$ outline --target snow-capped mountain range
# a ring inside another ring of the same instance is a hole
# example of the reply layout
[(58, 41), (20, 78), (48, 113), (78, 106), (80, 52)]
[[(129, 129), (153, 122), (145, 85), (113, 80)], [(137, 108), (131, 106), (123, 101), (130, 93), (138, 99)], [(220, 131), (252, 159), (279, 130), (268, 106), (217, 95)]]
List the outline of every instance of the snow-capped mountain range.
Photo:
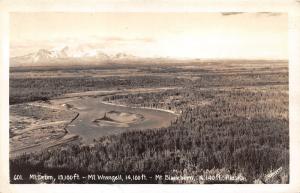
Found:
[(31, 64), (52, 63), (65, 62), (72, 61), (72, 62), (76, 61), (103, 62), (118, 60), (133, 60), (138, 57), (128, 54), (124, 53), (118, 53), (109, 55), (103, 52), (99, 49), (94, 49), (87, 46), (70, 47), (68, 46), (63, 46), (50, 49), (41, 49), (36, 52), (21, 56), (13, 57), (11, 59), (11, 65), (26, 64)]

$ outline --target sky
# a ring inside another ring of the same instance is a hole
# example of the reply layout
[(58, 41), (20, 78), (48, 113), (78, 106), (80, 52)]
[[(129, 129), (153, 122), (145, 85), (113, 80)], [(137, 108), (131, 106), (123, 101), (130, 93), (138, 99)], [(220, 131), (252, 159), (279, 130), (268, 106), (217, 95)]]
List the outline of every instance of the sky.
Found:
[(92, 49), (99, 49), (108, 54), (112, 54), (120, 52), (145, 57), (199, 58), (214, 58), (261, 59), (288, 59), (288, 15), (277, 13), (159, 13), (65, 13), (46, 12), (42, 13), (11, 13), (10, 18), (10, 56), (24, 55), (42, 48), (48, 49), (65, 45), (72, 46), (83, 45)]

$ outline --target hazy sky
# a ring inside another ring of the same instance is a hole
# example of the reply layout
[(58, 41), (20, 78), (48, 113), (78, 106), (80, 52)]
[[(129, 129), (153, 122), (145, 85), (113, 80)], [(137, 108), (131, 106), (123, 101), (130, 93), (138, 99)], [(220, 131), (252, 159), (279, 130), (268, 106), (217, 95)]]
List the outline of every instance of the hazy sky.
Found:
[(91, 48), (100, 49), (109, 54), (119, 52), (123, 52), (139, 56), (159, 56), (199, 58), (271, 58), (277, 59), (280, 58), (284, 59), (288, 58), (288, 18), (287, 14), (268, 13), (192, 13), (12, 13), (10, 19), (11, 56), (27, 54), (28, 52), (35, 51), (41, 48), (48, 48), (65, 45), (86, 45)]

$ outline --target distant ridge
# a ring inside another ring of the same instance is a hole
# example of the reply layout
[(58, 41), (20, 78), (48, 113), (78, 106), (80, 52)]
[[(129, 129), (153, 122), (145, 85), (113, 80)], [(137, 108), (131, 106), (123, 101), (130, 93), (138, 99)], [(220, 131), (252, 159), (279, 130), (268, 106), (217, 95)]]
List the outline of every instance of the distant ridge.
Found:
[(120, 52), (112, 55), (109, 55), (103, 52), (99, 49), (92, 49), (86, 46), (78, 46), (72, 48), (68, 46), (62, 46), (64, 47), (59, 47), (47, 50), (48, 49), (41, 49), (36, 52), (21, 56), (14, 57), (10, 58), (10, 64), (13, 66), (24, 66), (50, 64), (61, 64), (82, 62), (97, 63), (106, 62), (110, 61), (127, 60), (133, 60), (138, 58), (138, 57), (125, 53)]
[(108, 54), (99, 49), (95, 49), (85, 45), (83, 45), (72, 47), (65, 45), (61, 46), (50, 49), (40, 49), (36, 52), (30, 53), (26, 55), (13, 57), (10, 58), (10, 67), (19, 66), (50, 66), (73, 65), (106, 64), (113, 64), (115, 63), (120, 64), (124, 63), (131, 64), (142, 64), (146, 62), (153, 64), (176, 63), (182, 63), (186, 61), (191, 62), (202, 63), (206, 63), (208, 62), (212, 64), (216, 63), (225, 62), (237, 63), (241, 62), (254, 63), (259, 63), (263, 62), (274, 63), (286, 62), (289, 60), (281, 60), (277, 59), (273, 60), (269, 59), (223, 59), (219, 58), (213, 59), (205, 58), (201, 59), (197, 58), (181, 58), (159, 57), (140, 57), (126, 53), (120, 52), (113, 54)]

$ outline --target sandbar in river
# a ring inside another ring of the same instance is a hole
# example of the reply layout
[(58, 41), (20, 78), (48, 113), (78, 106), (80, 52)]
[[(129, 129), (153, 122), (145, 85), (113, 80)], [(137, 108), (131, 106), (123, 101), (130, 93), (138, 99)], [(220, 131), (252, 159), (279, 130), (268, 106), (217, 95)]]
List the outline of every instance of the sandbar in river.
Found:
[[(153, 109), (135, 108), (123, 106), (113, 105), (103, 103), (101, 98), (86, 97), (82, 98), (74, 98), (66, 103), (73, 107), (74, 111), (78, 112), (79, 116), (66, 128), (71, 134), (75, 134), (80, 136), (84, 143), (92, 143), (94, 139), (109, 135), (118, 134), (126, 131), (141, 130), (155, 128), (161, 128), (166, 127), (170, 125), (172, 120), (176, 119), (176, 115), (172, 113)], [(111, 111), (114, 111), (126, 113), (138, 114), (144, 116), (143, 120), (135, 123), (130, 124), (126, 127), (102, 126), (97, 125), (94, 121), (104, 116), (104, 114)]]

